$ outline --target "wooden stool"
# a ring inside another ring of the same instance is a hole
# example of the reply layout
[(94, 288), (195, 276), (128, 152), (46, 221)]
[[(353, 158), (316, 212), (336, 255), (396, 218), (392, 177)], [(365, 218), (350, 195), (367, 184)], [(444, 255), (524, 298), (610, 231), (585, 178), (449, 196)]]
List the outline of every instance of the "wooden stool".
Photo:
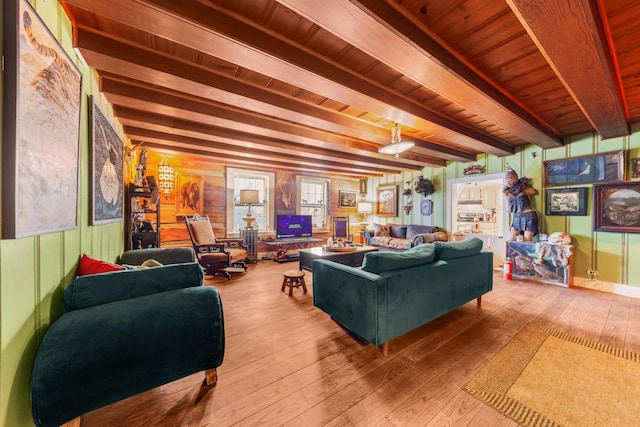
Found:
[(284, 292), (286, 286), (290, 287), (289, 288), (289, 296), (292, 296), (293, 288), (302, 287), (303, 289), (303, 293), (306, 294), (307, 290), (304, 278), (304, 271), (298, 270), (288, 270), (284, 272), (283, 284), (282, 282), (281, 292)]

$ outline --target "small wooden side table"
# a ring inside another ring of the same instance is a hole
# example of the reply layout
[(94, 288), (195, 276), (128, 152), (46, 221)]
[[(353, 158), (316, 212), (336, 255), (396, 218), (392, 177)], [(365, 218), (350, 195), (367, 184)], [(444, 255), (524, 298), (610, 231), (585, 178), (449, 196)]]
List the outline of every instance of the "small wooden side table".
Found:
[(293, 293), (293, 289), (298, 287), (302, 287), (304, 295), (307, 291), (306, 285), (304, 279), (305, 272), (300, 270), (288, 270), (284, 272), (284, 276), (281, 288), (281, 292), (285, 292), (285, 287), (289, 286), (289, 296), (291, 297)]

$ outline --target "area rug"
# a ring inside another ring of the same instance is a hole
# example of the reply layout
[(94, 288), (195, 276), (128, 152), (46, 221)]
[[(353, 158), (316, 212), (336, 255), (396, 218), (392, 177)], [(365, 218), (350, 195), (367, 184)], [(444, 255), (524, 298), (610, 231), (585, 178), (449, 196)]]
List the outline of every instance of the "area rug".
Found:
[(485, 403), (524, 426), (637, 426), (640, 421), (640, 358), (638, 354), (535, 325), (528, 325), (465, 386), (465, 390)]

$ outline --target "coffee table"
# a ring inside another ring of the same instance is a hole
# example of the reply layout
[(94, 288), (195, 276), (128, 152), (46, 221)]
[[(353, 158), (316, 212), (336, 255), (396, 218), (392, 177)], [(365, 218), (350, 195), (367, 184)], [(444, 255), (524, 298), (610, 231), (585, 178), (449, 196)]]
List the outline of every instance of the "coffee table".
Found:
[(369, 252), (378, 251), (378, 247), (366, 246), (356, 246), (354, 250), (346, 252), (325, 250), (323, 247), (319, 247), (299, 249), (299, 266), (300, 270), (304, 269), (312, 271), (312, 263), (314, 259), (328, 259), (332, 261), (354, 267), (357, 267), (362, 265), (365, 254)]

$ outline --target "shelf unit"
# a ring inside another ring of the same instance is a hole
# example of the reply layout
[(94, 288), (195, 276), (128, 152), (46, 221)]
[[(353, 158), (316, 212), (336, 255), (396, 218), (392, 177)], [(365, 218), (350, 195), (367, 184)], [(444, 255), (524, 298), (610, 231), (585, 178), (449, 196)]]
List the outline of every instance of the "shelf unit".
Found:
[[(160, 217), (160, 207), (157, 189), (153, 188), (137, 186), (133, 184), (129, 184), (127, 191), (127, 196), (125, 224), (125, 243), (126, 249), (137, 249), (155, 247), (160, 247), (160, 233), (159, 229)], [(142, 225), (135, 225), (136, 214), (140, 216), (142, 221)]]

